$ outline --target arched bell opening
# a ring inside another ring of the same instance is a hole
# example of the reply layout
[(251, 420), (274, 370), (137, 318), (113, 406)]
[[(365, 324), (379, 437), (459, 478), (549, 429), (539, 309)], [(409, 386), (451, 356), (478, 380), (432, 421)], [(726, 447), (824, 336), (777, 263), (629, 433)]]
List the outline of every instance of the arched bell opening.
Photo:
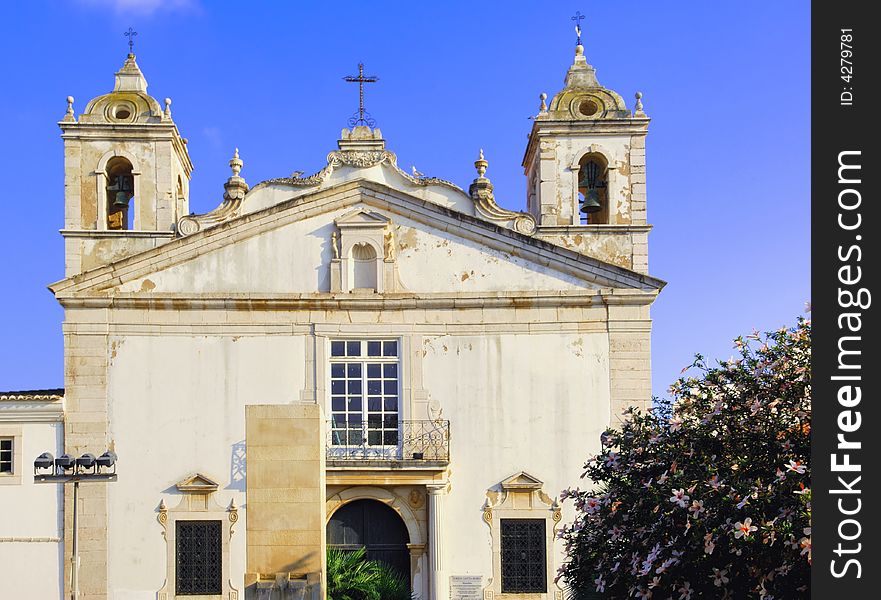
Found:
[(609, 224), (608, 177), (608, 163), (602, 155), (594, 153), (588, 153), (579, 161), (578, 182), (578, 198), (581, 224)]
[(344, 504), (331, 515), (326, 528), (327, 546), (347, 550), (355, 550), (364, 547), (367, 559), (382, 562), (389, 566), (405, 579), (412, 588), (411, 561), (408, 546), (410, 539), (406, 524), (396, 511), (382, 502), (370, 499), (360, 499)]
[(105, 169), (106, 177), (106, 183), (107, 229), (112, 230), (125, 230), (130, 229), (132, 219), (130, 213), (133, 198), (135, 194), (133, 168), (131, 163), (124, 157), (116, 156), (109, 160)]

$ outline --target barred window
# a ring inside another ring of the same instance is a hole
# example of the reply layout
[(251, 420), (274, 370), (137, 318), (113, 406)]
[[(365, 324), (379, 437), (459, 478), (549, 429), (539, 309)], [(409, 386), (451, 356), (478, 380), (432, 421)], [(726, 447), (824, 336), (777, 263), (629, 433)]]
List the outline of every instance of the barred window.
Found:
[(330, 368), (332, 436), (332, 444), (336, 446), (397, 446), (399, 442), (398, 422), (399, 418), (399, 345), (397, 340), (333, 340), (331, 344)]
[(10, 437), (0, 438), (0, 474), (13, 474), (13, 439)]
[(501, 545), (501, 593), (543, 593), (547, 591), (546, 545), (546, 524), (544, 519), (500, 519)]
[(221, 520), (198, 521), (194, 520), (177, 520), (176, 525), (176, 595), (205, 595), (222, 593), (222, 551)]

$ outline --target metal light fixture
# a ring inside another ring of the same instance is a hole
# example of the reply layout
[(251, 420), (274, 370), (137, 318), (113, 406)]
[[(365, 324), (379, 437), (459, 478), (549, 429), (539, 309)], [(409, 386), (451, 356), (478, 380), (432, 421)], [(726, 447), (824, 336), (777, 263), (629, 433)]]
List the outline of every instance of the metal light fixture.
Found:
[(54, 458), (52, 454), (48, 452), (45, 452), (39, 456), (35, 459), (34, 464), (35, 474), (37, 474), (38, 470), (42, 470), (51, 469), (54, 473), (55, 462)]
[(94, 473), (96, 472), (96, 458), (94, 454), (90, 453), (84, 453), (83, 455), (76, 459), (76, 464), (78, 472), (89, 469)]
[(60, 470), (62, 473), (68, 471), (72, 471), (75, 467), (76, 461), (73, 457), (66, 453), (64, 453), (55, 459), (55, 464), (56, 470)]
[(97, 457), (96, 461), (98, 470), (99, 473), (104, 469), (108, 469), (112, 468), (114, 470), (111, 472), (115, 473), (116, 464), (117, 456), (115, 452), (111, 451), (107, 451)]

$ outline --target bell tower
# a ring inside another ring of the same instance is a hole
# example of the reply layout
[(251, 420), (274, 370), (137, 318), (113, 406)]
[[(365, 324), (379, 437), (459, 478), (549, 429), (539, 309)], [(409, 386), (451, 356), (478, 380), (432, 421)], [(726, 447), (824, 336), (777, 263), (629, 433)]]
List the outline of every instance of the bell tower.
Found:
[(64, 142), (65, 172), (65, 224), (61, 233), (65, 237), (66, 276), (72, 276), (165, 243), (175, 237), (175, 222), (189, 212), (188, 193), (192, 167), (186, 145), (171, 117), (171, 100), (166, 97), (164, 109), (147, 92), (147, 83), (136, 62), (135, 54), (129, 53), (122, 67), (115, 75), (113, 92), (92, 99), (79, 117), (75, 116), (72, 97), (68, 97), (68, 110), (59, 124)]
[(594, 67), (587, 62), (577, 26), (578, 37), (574, 59), (565, 78), (565, 87), (547, 104), (547, 94), (541, 94), (540, 110), (534, 119), (522, 165), (527, 179), (527, 209), (535, 218), (538, 225), (536, 236), (608, 262), (644, 273), (648, 270), (647, 236), (650, 228), (646, 221), (645, 164), (645, 142), (649, 121), (642, 107), (641, 94), (637, 92), (634, 110), (629, 110), (621, 96), (598, 83)]

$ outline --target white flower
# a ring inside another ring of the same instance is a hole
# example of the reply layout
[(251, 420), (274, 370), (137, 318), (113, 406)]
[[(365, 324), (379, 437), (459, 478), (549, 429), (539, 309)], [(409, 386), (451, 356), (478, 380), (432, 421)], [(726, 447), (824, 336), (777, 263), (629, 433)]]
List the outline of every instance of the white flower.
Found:
[(734, 524), (735, 538), (738, 539), (742, 537), (750, 535), (753, 532), (757, 530), (757, 527), (751, 524), (752, 522), (751, 518), (748, 517), (742, 522), (739, 521)]
[(698, 518), (701, 513), (704, 512), (703, 501), (699, 500), (692, 500), (692, 504), (689, 508), (689, 512), (692, 512), (694, 517)]
[(785, 465), (787, 470), (795, 472), (799, 474), (804, 474), (807, 468), (799, 461), (795, 461), (791, 460)]
[(684, 509), (688, 504), (689, 496), (685, 494), (685, 489), (681, 488), (677, 490), (673, 490), (673, 494), (670, 498), (670, 502), (677, 504)]
[(690, 600), (692, 595), (694, 591), (691, 587), (689, 582), (687, 580), (678, 590), (680, 593), (679, 600)]

